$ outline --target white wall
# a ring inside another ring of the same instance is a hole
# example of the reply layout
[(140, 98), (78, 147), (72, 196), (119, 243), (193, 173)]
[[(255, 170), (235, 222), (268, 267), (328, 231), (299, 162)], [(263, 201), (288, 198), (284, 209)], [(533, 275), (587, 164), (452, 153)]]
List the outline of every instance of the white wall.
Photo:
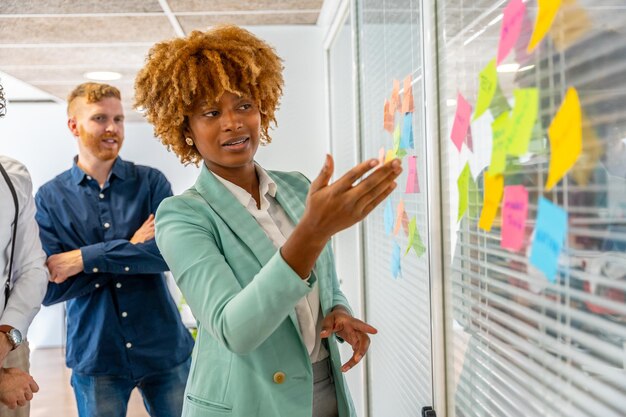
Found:
[[(277, 113), (278, 127), (272, 132), (273, 144), (259, 150), (257, 159), (265, 168), (289, 171), (297, 170), (312, 178), (316, 176), (328, 151), (328, 142), (325, 112), (322, 31), (319, 27), (291, 26), (282, 27), (253, 27), (249, 29), (275, 47), (278, 53), (284, 60), (285, 89), (281, 107)], [(69, 168), (76, 151), (74, 139), (66, 128), (65, 106), (60, 104), (9, 104), (7, 116), (0, 121), (0, 152), (22, 161), (29, 168), (35, 189), (59, 173)], [(180, 193), (194, 183), (198, 170), (194, 165), (183, 167), (173, 153), (169, 153), (153, 136), (151, 126), (144, 123), (126, 123), (126, 139), (121, 154), (124, 159), (155, 167), (163, 171), (172, 184), (175, 193)], [(62, 341), (62, 306), (43, 309), (33, 323), (29, 336), (32, 346), (59, 346)], [(6, 95), (11, 99), (11, 93), (5, 84)]]

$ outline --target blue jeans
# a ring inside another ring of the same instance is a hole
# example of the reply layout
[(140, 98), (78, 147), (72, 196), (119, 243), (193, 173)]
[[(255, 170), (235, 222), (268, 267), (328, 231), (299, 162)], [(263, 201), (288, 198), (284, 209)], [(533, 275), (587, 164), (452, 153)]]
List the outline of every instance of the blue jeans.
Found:
[(165, 372), (136, 379), (108, 376), (94, 376), (84, 375), (73, 372), (71, 378), (71, 383), (76, 397), (79, 417), (125, 417), (129, 398), (132, 390), (137, 387), (142, 395), (145, 407), (151, 417), (181, 417), (184, 397), (184, 391), (190, 367), (191, 358), (188, 358), (185, 362)]

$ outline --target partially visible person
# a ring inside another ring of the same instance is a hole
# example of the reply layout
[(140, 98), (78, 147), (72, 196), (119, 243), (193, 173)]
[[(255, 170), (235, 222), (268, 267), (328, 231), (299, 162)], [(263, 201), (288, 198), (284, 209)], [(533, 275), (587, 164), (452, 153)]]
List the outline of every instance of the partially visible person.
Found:
[[(38, 385), (29, 374), (29, 348), (26, 339), (27, 330), (40, 308), (46, 289), (48, 278), (48, 271), (45, 265), (46, 256), (42, 249), (35, 214), (32, 184), (29, 173), (22, 163), (0, 154), (0, 275), (1, 279), (0, 300), (0, 387), (0, 417), (27, 417), (30, 413), (30, 401), (39, 389)], [(0, 118), (5, 116), (6, 103), (2, 86), (0, 84)]]
[[(321, 172), (311, 184), (302, 174), (266, 170), (253, 161), (259, 144), (270, 143), (268, 128), (274, 117), (282, 91), (282, 63), (272, 48), (249, 32), (235, 26), (221, 26), (206, 32), (193, 31), (189, 36), (154, 45), (136, 81), (136, 105), (144, 107), (158, 137), (185, 162), (202, 162), (202, 170), (194, 186), (180, 196), (165, 199), (156, 215), (156, 240), (200, 326), (182, 414), (186, 417), (230, 416), (235, 417), (353, 417), (355, 411), (342, 373), (356, 366), (367, 352), (375, 328), (353, 317), (348, 302), (339, 287), (329, 240), (336, 233), (360, 221), (391, 193), (402, 167), (397, 159), (370, 173), (378, 161), (367, 160), (330, 185), (334, 162), (329, 155)], [(354, 355), (342, 366), (336, 339), (341, 338), (352, 346)]]
[(124, 117), (119, 89), (109, 85), (96, 83), (85, 83), (76, 87), (68, 97), (68, 126), (78, 145), (78, 154), (70, 168), (41, 187), (36, 196), (38, 222), (50, 272), (50, 281), (43, 305), (67, 301), (67, 366), (72, 368), (71, 382), (81, 417), (125, 417), (131, 391), (138, 386), (148, 413), (153, 417), (177, 417), (181, 414), (184, 388), (189, 369), (193, 341), (189, 332), (183, 325), (177, 308), (168, 290), (163, 272), (168, 269), (154, 241), (154, 213), (163, 199), (172, 195), (170, 184), (161, 171), (122, 160), (118, 155), (124, 140)]

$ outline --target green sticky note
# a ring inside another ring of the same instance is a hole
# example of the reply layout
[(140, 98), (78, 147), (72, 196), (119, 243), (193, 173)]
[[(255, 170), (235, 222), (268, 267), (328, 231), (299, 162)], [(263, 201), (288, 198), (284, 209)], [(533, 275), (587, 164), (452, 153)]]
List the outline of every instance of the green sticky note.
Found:
[(507, 154), (514, 156), (520, 156), (526, 154), (537, 116), (538, 112), (538, 107), (539, 93), (537, 88), (529, 88), (525, 89), (514, 89), (515, 103), (507, 131)]
[(509, 113), (504, 111), (492, 124), (492, 130), (493, 134), (492, 139), (492, 154), (489, 172), (492, 176), (504, 172), (506, 165), (507, 141), (506, 133), (507, 131), (509, 120)]
[(476, 183), (470, 175), (469, 179), (468, 188), (468, 197), (469, 215), (471, 219), (476, 219), (480, 216), (481, 204), (481, 194)]
[(474, 121), (489, 108), (498, 84), (496, 66), (496, 60), (492, 59), (482, 71), (479, 76), (480, 79), (478, 96), (476, 108), (473, 119)]
[(397, 153), (398, 150), (400, 145), (401, 135), (400, 124), (398, 123), (393, 133), (393, 139), (394, 147), (394, 151)]
[(471, 176), (470, 168), (468, 163), (466, 163), (464, 168), (459, 177), (457, 181), (459, 196), (459, 203), (458, 210), (457, 223), (462, 218), (468, 207), (468, 202), (469, 188)]
[(492, 115), (494, 119), (498, 118), (501, 114), (505, 112), (509, 112), (511, 109), (507, 99), (501, 89), (498, 83), (496, 86), (496, 90), (493, 97), (489, 108)]
[(422, 241), (416, 226), (416, 219), (414, 216), (409, 223), (409, 231), (408, 244), (405, 253), (406, 256), (412, 247), (416, 254), (419, 257), (424, 254), (426, 249)]
[(408, 154), (406, 150), (401, 148), (402, 149), (398, 149), (398, 151), (396, 153), (396, 157), (401, 159)]

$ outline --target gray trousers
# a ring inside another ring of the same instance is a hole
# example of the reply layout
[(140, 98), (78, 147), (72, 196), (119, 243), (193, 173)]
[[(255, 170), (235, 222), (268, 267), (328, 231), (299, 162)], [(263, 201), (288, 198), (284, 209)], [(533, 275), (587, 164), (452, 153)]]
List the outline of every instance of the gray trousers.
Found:
[[(18, 348), (8, 353), (3, 365), (4, 368), (17, 368), (28, 373), (30, 368), (29, 357), (30, 351), (27, 340), (23, 342)], [(19, 407), (13, 410), (10, 409), (3, 404), (0, 404), (0, 417), (28, 417), (30, 413), (30, 401), (25, 406)]]
[(338, 417), (338, 408), (334, 380), (331, 367), (330, 357), (323, 360), (312, 364), (314, 385), (313, 400), (313, 413), (312, 417)]

